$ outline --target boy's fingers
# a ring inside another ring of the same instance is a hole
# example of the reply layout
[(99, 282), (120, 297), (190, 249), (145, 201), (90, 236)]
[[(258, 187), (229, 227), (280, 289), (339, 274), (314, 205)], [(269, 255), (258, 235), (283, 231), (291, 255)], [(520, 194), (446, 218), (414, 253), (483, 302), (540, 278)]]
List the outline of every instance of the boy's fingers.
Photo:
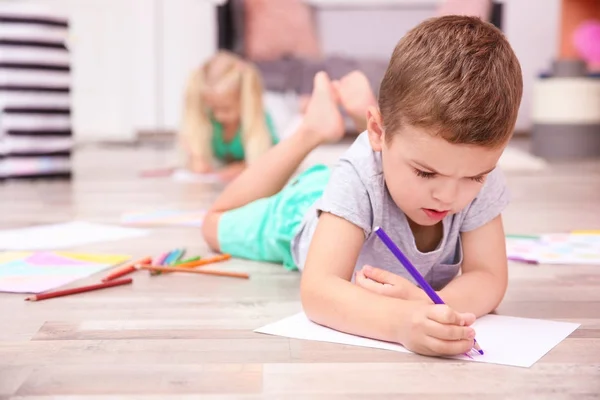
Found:
[(383, 294), (383, 290), (384, 286), (381, 284), (373, 281), (367, 278), (362, 272), (363, 271), (358, 271), (355, 276), (355, 283), (359, 286), (365, 289), (376, 293)]
[(362, 271), (366, 277), (375, 281), (383, 284), (385, 283), (393, 285), (398, 285), (404, 283), (405, 279), (401, 277), (386, 270), (381, 269), (373, 267), (369, 265), (364, 265)]
[(457, 355), (469, 352), (473, 346), (473, 340), (462, 340), (446, 341), (430, 336), (426, 336), (424, 339), (423, 345), (431, 351), (431, 355), (437, 355), (448, 356)]
[(472, 325), (475, 321), (476, 320), (476, 316), (474, 314), (470, 313), (461, 313), (462, 316), (464, 320), (464, 325), (468, 326)]
[(438, 323), (432, 320), (427, 320), (424, 327), (426, 334), (441, 340), (453, 341), (456, 340), (472, 340), (475, 336), (475, 332), (473, 328), (466, 326), (453, 325), (443, 324)]
[(460, 313), (453, 310), (446, 305), (436, 305), (429, 308), (427, 315), (428, 318), (441, 324), (451, 324), (455, 325), (466, 326), (470, 325), (474, 322), (475, 318), (474, 314), (468, 313)]

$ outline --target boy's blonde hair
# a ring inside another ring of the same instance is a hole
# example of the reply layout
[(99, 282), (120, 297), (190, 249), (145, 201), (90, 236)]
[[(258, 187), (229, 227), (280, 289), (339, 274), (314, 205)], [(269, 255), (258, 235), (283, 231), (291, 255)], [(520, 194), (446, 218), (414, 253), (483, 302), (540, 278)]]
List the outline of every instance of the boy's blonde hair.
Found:
[(272, 144), (272, 139), (266, 123), (263, 102), (263, 87), (260, 74), (256, 67), (230, 52), (220, 51), (204, 64), (192, 73), (186, 86), (185, 102), (182, 127), (180, 133), (181, 138), (188, 147), (193, 157), (199, 157), (208, 164), (212, 163), (213, 156), (211, 144), (212, 133), (212, 126), (205, 97), (212, 94), (226, 94), (239, 95), (241, 132), (246, 163), (251, 163), (268, 150)]
[(432, 134), (439, 134), (450, 143), (478, 145), (491, 148), (504, 145), (511, 136), (515, 125), (522, 94), (522, 77), (520, 65), (511, 47), (500, 30), (491, 24), (474, 17), (452, 15), (429, 19), (408, 32), (397, 44), (381, 84), (378, 101), (384, 127), (390, 138), (405, 124), (431, 129)]

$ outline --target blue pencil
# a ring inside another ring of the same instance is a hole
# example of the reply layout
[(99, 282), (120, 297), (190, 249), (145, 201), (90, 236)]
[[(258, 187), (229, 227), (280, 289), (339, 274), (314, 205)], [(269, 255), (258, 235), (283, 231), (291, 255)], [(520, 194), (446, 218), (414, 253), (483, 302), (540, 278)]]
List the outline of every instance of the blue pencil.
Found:
[(179, 249), (173, 249), (165, 259), (163, 263), (165, 265), (170, 265), (174, 263), (174, 262), (178, 257), (181, 252), (181, 250)]
[[(401, 251), (381, 227), (377, 227), (374, 231), (394, 255), (417, 282), (435, 304), (445, 304), (434, 289), (432, 288), (424, 278)], [(484, 355), (483, 351), (479, 346), (476, 340), (474, 340), (474, 346), (478, 353)]]

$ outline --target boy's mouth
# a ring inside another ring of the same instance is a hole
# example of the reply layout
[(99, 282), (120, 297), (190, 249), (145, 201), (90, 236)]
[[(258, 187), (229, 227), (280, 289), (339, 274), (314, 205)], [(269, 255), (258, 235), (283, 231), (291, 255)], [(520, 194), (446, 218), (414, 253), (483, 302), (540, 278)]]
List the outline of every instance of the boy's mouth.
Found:
[(423, 210), (428, 217), (433, 220), (442, 220), (449, 212), (449, 210), (441, 211), (433, 209), (431, 209), (423, 208)]

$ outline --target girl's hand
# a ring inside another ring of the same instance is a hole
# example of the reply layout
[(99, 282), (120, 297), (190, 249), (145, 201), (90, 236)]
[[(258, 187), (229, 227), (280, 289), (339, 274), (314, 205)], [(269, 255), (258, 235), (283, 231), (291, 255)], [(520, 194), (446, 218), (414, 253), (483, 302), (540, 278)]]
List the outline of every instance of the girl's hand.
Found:
[(201, 159), (192, 157), (193, 158), (190, 158), (188, 167), (191, 172), (198, 174), (203, 174), (212, 172), (212, 166)]
[(474, 346), (475, 330), (469, 326), (475, 322), (475, 315), (470, 313), (459, 313), (446, 305), (430, 304), (419, 302), (410, 302), (404, 314), (399, 318), (397, 334), (400, 343), (408, 349), (416, 353), (432, 356), (448, 356), (457, 355), (469, 352)]
[(355, 278), (356, 285), (368, 290), (385, 296), (398, 298), (406, 300), (423, 301), (431, 303), (425, 292), (406, 279), (400, 276), (385, 270), (373, 267), (369, 265), (365, 265), (361, 270), (356, 273)]
[(240, 162), (234, 162), (226, 166), (221, 170), (217, 174), (220, 180), (224, 182), (231, 182), (236, 178), (243, 172), (246, 167), (246, 163), (242, 161)]

